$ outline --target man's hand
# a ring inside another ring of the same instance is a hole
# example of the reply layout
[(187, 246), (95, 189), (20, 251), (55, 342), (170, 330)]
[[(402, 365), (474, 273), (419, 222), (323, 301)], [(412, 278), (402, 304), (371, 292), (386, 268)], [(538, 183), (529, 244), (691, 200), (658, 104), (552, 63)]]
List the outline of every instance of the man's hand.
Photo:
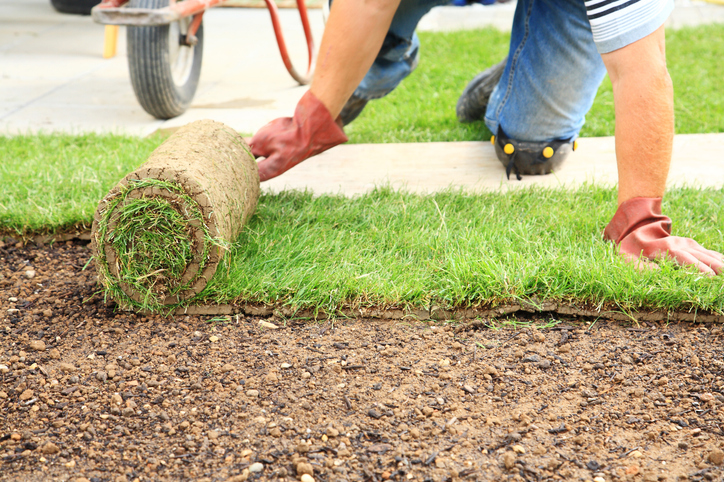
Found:
[(641, 257), (651, 259), (664, 258), (669, 257), (681, 266), (694, 265), (700, 272), (710, 274), (721, 274), (724, 267), (724, 256), (717, 252), (705, 249), (692, 239), (675, 236), (671, 236), (671, 219), (661, 213), (661, 198), (639, 198), (631, 199), (621, 204), (616, 213), (604, 231), (604, 239), (616, 242), (619, 252), (630, 262), (638, 262)]
[(325, 106), (319, 101), (315, 95), (308, 91), (299, 102), (296, 108), (294, 117), (278, 118), (261, 128), (251, 140), (250, 145), (254, 156), (265, 158), (258, 164), (260, 177), (262, 182), (275, 177), (283, 173), (306, 159), (348, 140), (341, 127), (335, 121)]

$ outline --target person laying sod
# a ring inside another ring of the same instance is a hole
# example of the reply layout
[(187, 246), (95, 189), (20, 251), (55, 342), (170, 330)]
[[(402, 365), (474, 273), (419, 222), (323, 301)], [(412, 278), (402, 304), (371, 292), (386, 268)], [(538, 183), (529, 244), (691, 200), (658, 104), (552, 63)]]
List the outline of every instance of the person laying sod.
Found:
[[(496, 152), (508, 174), (547, 174), (557, 167), (575, 146), (575, 141), (606, 71), (612, 81), (616, 120), (615, 132), (618, 173), (618, 209), (604, 231), (604, 239), (614, 242), (627, 261), (668, 257), (683, 265), (692, 265), (707, 274), (720, 274), (724, 265), (723, 255), (706, 249), (690, 238), (671, 236), (671, 219), (662, 214), (661, 205), (671, 160), (674, 129), (673, 86), (666, 67), (664, 22), (674, 7), (674, 0), (518, 0), (511, 35), (510, 52), (506, 60), (476, 76), (466, 88), (457, 104), (457, 115), (462, 122), (483, 119), (495, 136)], [(292, 118), (278, 118), (260, 129), (251, 140), (252, 154), (265, 158), (258, 163), (261, 181), (276, 177), (306, 159), (348, 140), (342, 127), (355, 119), (369, 101), (385, 96), (416, 68), (419, 56), (419, 41), (414, 31), (419, 20), (431, 8), (448, 0), (334, 0), (321, 44), (316, 71), (309, 91), (301, 99)]]

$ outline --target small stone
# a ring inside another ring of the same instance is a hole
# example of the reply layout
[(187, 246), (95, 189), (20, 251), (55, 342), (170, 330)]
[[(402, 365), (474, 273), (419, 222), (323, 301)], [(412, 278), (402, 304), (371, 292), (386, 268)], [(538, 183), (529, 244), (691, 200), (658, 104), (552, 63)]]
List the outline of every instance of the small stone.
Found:
[(606, 482), (605, 478), (600, 476), (593, 478), (593, 482)]
[(513, 451), (520, 454), (525, 454), (526, 451), (524, 447), (520, 445), (514, 445), (512, 448)]
[(24, 272), (24, 276), (28, 279), (33, 279), (36, 275), (36, 271), (34, 270), (27, 270)]
[(75, 371), (77, 368), (73, 365), (69, 363), (60, 363), (59, 367), (62, 372), (67, 373), (71, 373)]
[(642, 452), (638, 451), (639, 450), (634, 450), (628, 455), (633, 458), (642, 458), (643, 456)]
[(367, 413), (370, 417), (378, 420), (379, 419), (384, 415), (374, 409), (372, 408), (373, 409), (369, 409)]
[(264, 321), (260, 321), (259, 324), (261, 327), (269, 329), (274, 330), (278, 329), (278, 326), (272, 323)]
[(98, 371), (95, 376), (98, 381), (105, 382), (108, 378), (108, 374), (104, 371)]
[(249, 474), (249, 469), (247, 468), (242, 471), (242, 473), (237, 475), (233, 476), (226, 480), (226, 482), (244, 482), (248, 480)]
[(4, 373), (2, 374), (9, 372), (9, 367), (6, 365), (0, 364), (0, 373)]
[(209, 337), (209, 341), (213, 343), (217, 342), (219, 341), (219, 337), (213, 335)]
[(10, 440), (17, 441), (22, 440), (22, 435), (19, 433), (12, 433), (10, 438), (12, 439)]
[(511, 470), (514, 467), (516, 458), (513, 452), (507, 451), (506, 451), (503, 456), (503, 461), (504, 465), (507, 470)]
[(627, 467), (625, 472), (627, 476), (628, 475), (634, 476), (640, 473), (640, 469), (638, 465), (632, 465)]
[(550, 368), (551, 364), (552, 364), (550, 360), (546, 359), (542, 359), (536, 364), (539, 368), (544, 369)]
[(48, 354), (51, 359), (56, 359), (54, 360), (60, 359), (61, 356), (59, 350), (55, 348), (52, 348), (48, 353)]
[(76, 464), (76, 461), (74, 460), (72, 460), (63, 465), (65, 465), (66, 468), (72, 469), (75, 468)]
[(301, 378), (303, 379), (307, 379), (311, 377), (311, 373), (305, 371), (305, 372), (302, 373)]
[(21, 394), (19, 398), (20, 398), (20, 400), (24, 401), (28, 400), (33, 397), (33, 391), (30, 389), (25, 389)]
[(255, 398), (259, 397), (259, 391), (254, 389), (251, 389), (246, 391), (246, 394), (248, 397)]
[(677, 444), (677, 445), (679, 449), (684, 450), (688, 450), (689, 446), (690, 445), (686, 442), (682, 441)]
[(51, 455), (60, 452), (60, 450), (58, 446), (51, 442), (48, 442), (40, 448), (40, 452), (47, 455)]
[(49, 318), (53, 316), (53, 314), (52, 310), (48, 309), (47, 309), (42, 312), (42, 313), (44, 317)]
[(282, 363), (281, 366), (282, 369), (287, 369), (292, 367), (292, 365), (291, 364), (284, 362), (286, 363)]
[(218, 432), (214, 430), (210, 430), (207, 434), (207, 436), (209, 439), (210, 440), (214, 440), (218, 439), (219, 435), (219, 433)]
[(416, 427), (412, 427), (409, 432), (410, 436), (414, 439), (419, 439), (421, 434), (420, 430)]
[(258, 473), (263, 471), (264, 470), (264, 466), (261, 462), (256, 462), (249, 467), (249, 471), (252, 473)]
[(0, 398), (5, 399), (9, 398), (8, 397), (7, 393), (4, 391), (0, 391)]
[(315, 479), (309, 474), (305, 473), (301, 475), (300, 481), (303, 482), (315, 482)]
[(45, 351), (46, 347), (45, 343), (41, 340), (34, 340), (30, 342), (29, 341), (28, 347), (36, 351)]
[(329, 437), (333, 438), (339, 436), (339, 432), (337, 429), (330, 427), (329, 426), (326, 430), (326, 435)]
[(220, 370), (222, 373), (226, 373), (231, 372), (235, 370), (235, 366), (229, 363), (228, 363), (224, 365), (223, 365)]
[(9, 302), (14, 303), (18, 301), (18, 298), (16, 297), (9, 297), (8, 300)]
[(722, 465), (723, 462), (724, 464), (724, 452), (720, 449), (716, 448), (709, 453), (707, 458), (709, 462), (713, 464), (718, 466)]
[(476, 393), (476, 389), (471, 386), (466, 384), (467, 385), (463, 385), (463, 390), (468, 393), (471, 394), (472, 394)]
[(314, 472), (312, 465), (307, 462), (303, 461), (300, 461), (296, 466), (295, 470), (296, 470), (297, 475), (300, 476), (306, 474), (312, 476)]

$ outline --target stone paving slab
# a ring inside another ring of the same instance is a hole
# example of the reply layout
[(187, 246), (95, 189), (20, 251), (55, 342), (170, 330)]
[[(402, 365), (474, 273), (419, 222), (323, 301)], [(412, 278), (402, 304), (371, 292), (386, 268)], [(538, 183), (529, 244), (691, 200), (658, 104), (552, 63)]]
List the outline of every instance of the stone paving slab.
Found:
[[(518, 189), (535, 185), (546, 187), (575, 187), (585, 183), (608, 186), (616, 185), (617, 177), (614, 137), (580, 138), (578, 148), (566, 161), (559, 172), (544, 176), (524, 176), (520, 182), (512, 174), (510, 180), (506, 179), (504, 168), (495, 155), (493, 147), (489, 142), (471, 142), (341, 145), (306, 161), (276, 178), (261, 184), (266, 192), (277, 192), (287, 189), (310, 190), (316, 194), (340, 194), (351, 196), (371, 191), (376, 186), (384, 185), (420, 193), (434, 192), (452, 187), (473, 191)], [(689, 186), (723, 188), (724, 184), (724, 165), (720, 161), (724, 152), (724, 134), (689, 134), (675, 136), (672, 165), (669, 177), (669, 186)]]

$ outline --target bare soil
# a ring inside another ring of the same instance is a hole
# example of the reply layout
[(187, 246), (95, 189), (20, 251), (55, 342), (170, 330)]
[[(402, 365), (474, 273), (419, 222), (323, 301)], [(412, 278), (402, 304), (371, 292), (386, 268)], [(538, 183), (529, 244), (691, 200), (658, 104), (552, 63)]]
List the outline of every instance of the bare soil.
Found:
[(0, 244), (0, 480), (142, 481), (147, 480), (300, 480), (305, 472), (318, 481), (592, 480), (605, 481), (722, 480), (724, 456), (724, 352), (721, 326), (688, 323), (628, 325), (610, 322), (536, 318), (441, 323), (425, 322), (383, 322), (363, 319), (316, 322), (237, 316), (218, 318), (185, 316), (169, 319), (120, 312), (100, 298), (93, 265), (83, 271), (91, 255), (86, 242), (68, 242), (44, 247)]

